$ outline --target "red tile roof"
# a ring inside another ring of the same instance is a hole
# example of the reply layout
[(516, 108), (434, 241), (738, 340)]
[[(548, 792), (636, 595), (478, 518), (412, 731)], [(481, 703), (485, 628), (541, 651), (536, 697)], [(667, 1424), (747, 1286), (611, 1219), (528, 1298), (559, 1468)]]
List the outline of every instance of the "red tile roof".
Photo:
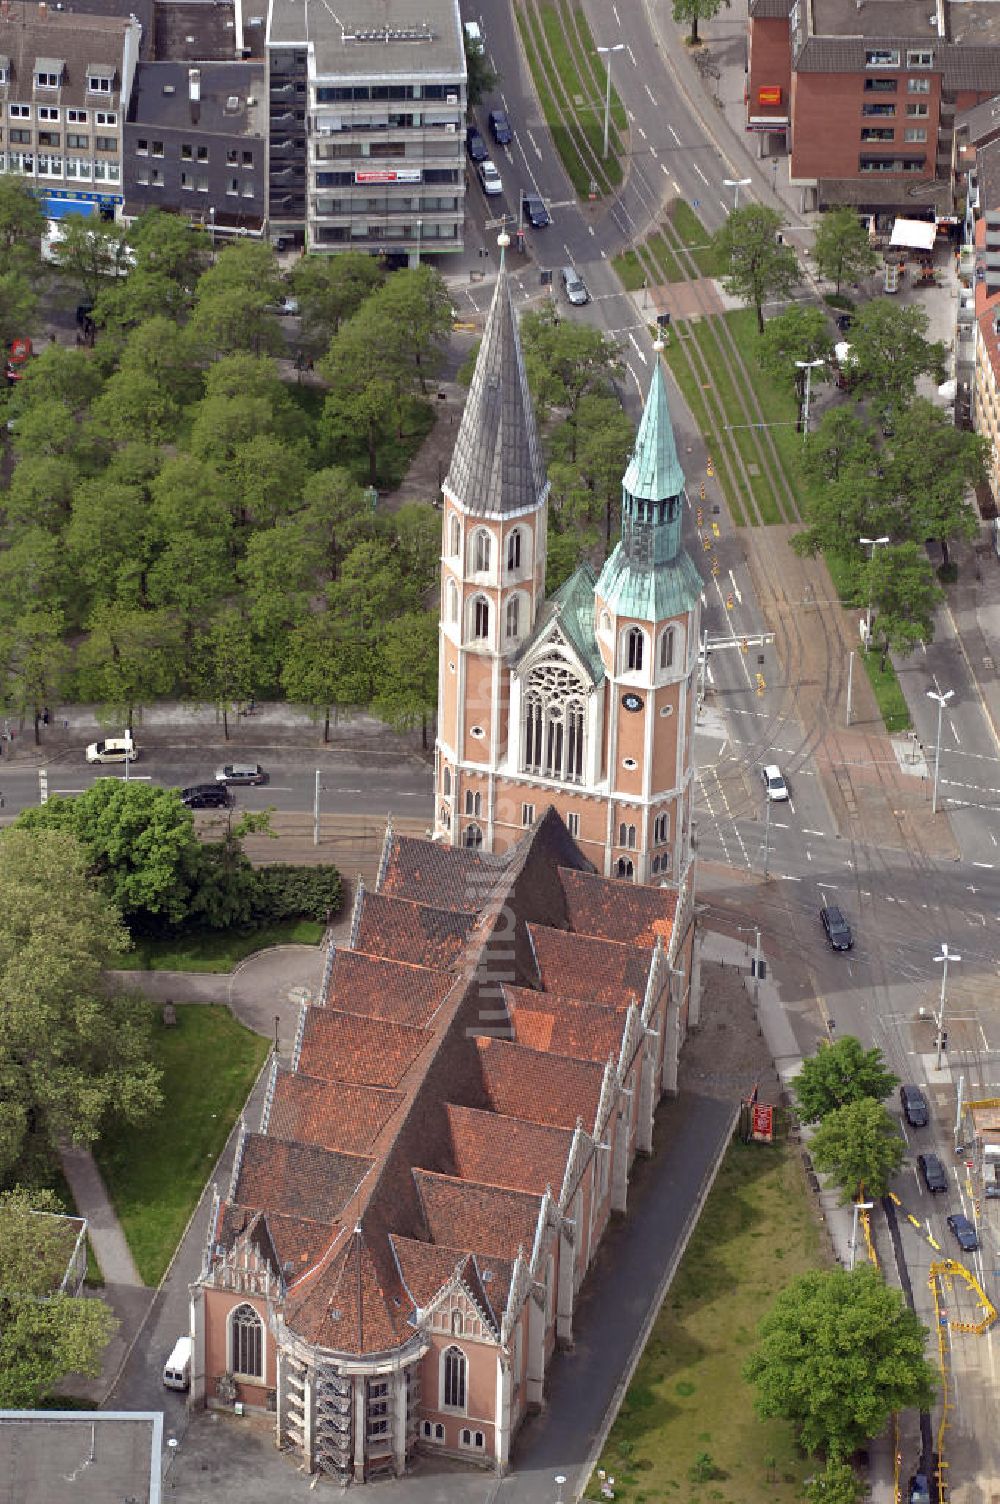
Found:
[(386, 896), (366, 890), (363, 898), (359, 926), (355, 939), (355, 949), (373, 955), (380, 955), (446, 971), (454, 965), (465, 945), (476, 916), (433, 907), (408, 900)]
[(371, 1017), (378, 1017), (421, 1028), (427, 1024), (455, 981), (455, 974), (339, 948), (334, 957), (325, 1003), (328, 1007)]
[(465, 1107), (449, 1105), (445, 1108), (451, 1139), (454, 1174), (461, 1179), (541, 1194), (548, 1186), (557, 1197), (561, 1189), (573, 1140), (572, 1131)]
[(479, 1299), (488, 1314), (498, 1322), (506, 1307), (514, 1267), (513, 1262), (490, 1255), (473, 1256), (464, 1250), (446, 1247), (392, 1234), (390, 1238), (405, 1289), (416, 1306), (422, 1308), (430, 1305), (443, 1287), (449, 1283), (459, 1268), (474, 1298)]
[(286, 1303), (286, 1319), (290, 1327), (307, 1340), (325, 1348), (353, 1354), (382, 1352), (399, 1344), (412, 1334), (398, 1278), (387, 1282), (384, 1270), (380, 1270), (362, 1231), (349, 1234), (318, 1270), (308, 1276), (292, 1291)]
[(660, 938), (666, 944), (671, 936), (678, 895), (670, 889), (623, 883), (569, 868), (560, 868), (559, 878), (565, 898), (569, 926), (576, 933), (652, 948)]
[(329, 1245), (333, 1235), (329, 1224), (285, 1216), (272, 1210), (265, 1213), (236, 1203), (228, 1203), (218, 1223), (216, 1240), (229, 1250), (251, 1229), (250, 1237), (262, 1247), (264, 1241), (257, 1233), (260, 1223), (255, 1224), (254, 1219), (261, 1219), (275, 1256), (275, 1272), (290, 1281), (315, 1263)]
[(234, 1200), (246, 1206), (319, 1223), (334, 1223), (374, 1162), (364, 1157), (331, 1152), (314, 1145), (299, 1144), (257, 1134), (251, 1134), (246, 1137)]
[(591, 1132), (596, 1119), (604, 1072), (600, 1064), (540, 1053), (536, 1050), (497, 1038), (478, 1038), (476, 1042), (487, 1101), (494, 1112), (567, 1129), (574, 1129), (579, 1121), (587, 1132)]
[(429, 1237), (436, 1243), (452, 1247), (463, 1245), (476, 1254), (491, 1254), (514, 1261), (520, 1248), (530, 1255), (534, 1241), (541, 1204), (541, 1196), (471, 1182), (416, 1169), (413, 1175), (422, 1204)]
[(651, 960), (650, 953), (635, 946), (575, 933), (528, 924), (544, 990), (617, 1008), (627, 1004), (633, 996), (642, 1004)]
[(326, 1080), (301, 1073), (279, 1072), (268, 1127), (268, 1133), (279, 1139), (296, 1140), (350, 1153), (366, 1153), (383, 1126), (404, 1101), (403, 1095), (398, 1092)]
[(604, 1063), (612, 1055), (617, 1061), (624, 1027), (624, 1008), (615, 1009), (599, 1004), (587, 1003), (529, 989), (505, 986), (504, 993), (516, 1043), (541, 1051)]
[(435, 905), (440, 908), (479, 914), (509, 864), (509, 858), (461, 847), (453, 847), (393, 833), (384, 872), (379, 887), (379, 893)]
[(395, 1088), (419, 1053), (429, 1044), (432, 1036), (429, 1032), (386, 1021), (314, 1006), (308, 1009), (298, 1069), (305, 1073), (332, 1081), (341, 1081), (362, 1085)]

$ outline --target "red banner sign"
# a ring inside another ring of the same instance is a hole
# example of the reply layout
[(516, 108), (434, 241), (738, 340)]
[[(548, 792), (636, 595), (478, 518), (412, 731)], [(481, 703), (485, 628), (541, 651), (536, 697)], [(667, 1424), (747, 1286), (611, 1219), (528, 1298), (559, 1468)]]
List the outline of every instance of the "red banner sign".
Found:
[(758, 104), (764, 106), (780, 106), (782, 99), (782, 90), (780, 86), (765, 86), (758, 89)]
[(421, 182), (421, 169), (387, 169), (385, 170), (359, 170), (354, 173), (355, 184), (382, 184), (405, 183), (413, 184)]
[(753, 1103), (751, 1110), (751, 1136), (755, 1141), (769, 1142), (773, 1141), (773, 1109), (772, 1105)]

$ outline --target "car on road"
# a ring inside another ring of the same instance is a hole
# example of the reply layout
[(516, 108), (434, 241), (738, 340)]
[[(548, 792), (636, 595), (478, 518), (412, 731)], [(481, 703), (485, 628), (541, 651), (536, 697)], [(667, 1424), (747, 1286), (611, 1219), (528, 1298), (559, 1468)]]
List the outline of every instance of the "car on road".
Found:
[(118, 762), (132, 762), (138, 758), (139, 750), (130, 733), (126, 732), (123, 736), (97, 741), (87, 746), (85, 754), (87, 763), (102, 764)]
[(500, 195), (503, 191), (503, 186), (500, 174), (494, 163), (488, 158), (480, 163), (478, 168), (480, 180), (484, 193), (488, 196)]
[(284, 295), (277, 302), (269, 307), (268, 311), (280, 317), (291, 317), (299, 315), (299, 304), (297, 299), (289, 295)]
[(773, 764), (762, 766), (761, 775), (768, 800), (779, 802), (788, 800), (790, 796), (787, 784), (778, 766)]
[(926, 1097), (920, 1088), (911, 1084), (902, 1084), (899, 1089), (900, 1100), (903, 1112), (907, 1122), (914, 1127), (922, 1127), (927, 1126), (929, 1119), (929, 1109)]
[(230, 785), (263, 785), (269, 781), (269, 776), (258, 762), (221, 765), (215, 772), (215, 782)]
[(948, 1178), (943, 1164), (938, 1156), (932, 1153), (918, 1154), (917, 1161), (919, 1169), (928, 1191), (934, 1193), (948, 1191)]
[(232, 801), (226, 785), (221, 783), (210, 783), (191, 786), (181, 790), (180, 797), (183, 804), (192, 809), (228, 807)]
[(524, 194), (522, 201), (522, 218), (534, 228), (542, 228), (548, 226), (551, 222), (551, 218), (541, 197), (534, 194)]
[(489, 153), (486, 141), (476, 126), (468, 126), (466, 132), (467, 151), (470, 159), (475, 165), (489, 159)]
[(907, 1504), (931, 1504), (931, 1496), (928, 1475), (920, 1472), (910, 1476), (907, 1497)]
[(490, 110), (488, 118), (489, 129), (493, 138), (498, 145), (505, 146), (511, 144), (513, 139), (513, 134), (506, 112), (501, 110)]
[(564, 266), (559, 274), (565, 295), (569, 303), (575, 306), (581, 306), (587, 304), (590, 300), (590, 295), (583, 280), (572, 266)]
[(949, 1214), (946, 1220), (948, 1226), (964, 1252), (972, 1252), (977, 1250), (979, 1246), (977, 1233), (974, 1225), (966, 1215), (960, 1214)]
[(834, 950), (847, 951), (853, 947), (853, 936), (850, 926), (840, 908), (835, 905), (824, 905), (820, 910), (820, 918), (825, 930), (830, 945)]

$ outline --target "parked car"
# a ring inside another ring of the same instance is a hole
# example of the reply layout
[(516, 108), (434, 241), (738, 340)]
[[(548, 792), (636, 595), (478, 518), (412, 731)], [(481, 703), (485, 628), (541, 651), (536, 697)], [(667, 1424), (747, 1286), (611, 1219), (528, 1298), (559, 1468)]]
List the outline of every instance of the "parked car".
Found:
[(837, 329), (842, 333), (847, 333), (851, 328), (854, 320), (853, 315), (849, 312), (843, 312), (837, 315), (835, 322)]
[(231, 797), (225, 784), (217, 783), (197, 785), (182, 789), (180, 795), (182, 803), (190, 809), (227, 807), (231, 804)]
[(907, 1504), (931, 1504), (931, 1496), (929, 1478), (925, 1473), (919, 1472), (910, 1476), (907, 1497)]
[(943, 1164), (938, 1156), (932, 1153), (918, 1155), (917, 1162), (923, 1179), (928, 1190), (933, 1193), (944, 1192), (948, 1190), (948, 1178)]
[(908, 1123), (914, 1127), (922, 1127), (927, 1126), (929, 1119), (929, 1108), (925, 1095), (917, 1085), (902, 1084), (899, 1089), (900, 1101), (904, 1115)]
[(490, 110), (488, 118), (489, 128), (492, 135), (497, 144), (503, 146), (511, 144), (513, 139), (513, 135), (506, 112), (499, 110)]
[(533, 194), (524, 194), (522, 201), (522, 218), (534, 228), (542, 228), (548, 226), (551, 222), (551, 218), (541, 197)]
[(100, 764), (119, 762), (132, 762), (138, 758), (139, 750), (129, 731), (119, 737), (97, 741), (87, 746), (85, 755), (87, 763)]
[(477, 164), (488, 160), (489, 154), (486, 142), (479, 130), (476, 126), (468, 126), (466, 132), (467, 151), (472, 163)]
[(789, 790), (778, 766), (773, 764), (762, 767), (761, 775), (768, 800), (779, 802), (789, 800)]
[(834, 905), (825, 905), (820, 910), (820, 918), (825, 930), (830, 946), (835, 950), (845, 951), (851, 949), (853, 945), (853, 936), (850, 926), (839, 907)]
[(500, 174), (494, 163), (488, 158), (479, 164), (479, 176), (484, 193), (488, 196), (495, 196), (503, 193), (503, 186)]
[(576, 271), (571, 265), (561, 268), (560, 277), (565, 294), (569, 303), (575, 306), (582, 306), (589, 302), (590, 296), (585, 284)]
[(978, 1238), (975, 1226), (965, 1214), (950, 1214), (947, 1218), (947, 1224), (964, 1252), (972, 1252), (977, 1250), (979, 1246)]
[(291, 296), (284, 296), (273, 306), (273, 311), (279, 316), (297, 316), (299, 312), (299, 304), (297, 299)]
[(215, 773), (215, 782), (230, 785), (259, 785), (266, 784), (269, 780), (269, 776), (258, 762), (251, 764), (231, 764), (220, 766)]

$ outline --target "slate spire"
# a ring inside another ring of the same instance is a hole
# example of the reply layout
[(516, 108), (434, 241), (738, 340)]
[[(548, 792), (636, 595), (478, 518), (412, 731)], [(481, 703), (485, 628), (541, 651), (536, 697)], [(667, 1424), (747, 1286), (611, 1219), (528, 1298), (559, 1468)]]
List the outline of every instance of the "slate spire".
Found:
[(623, 479), (623, 488), (635, 498), (658, 501), (678, 496), (684, 491), (685, 479), (678, 457), (661, 362), (657, 357), (632, 456)]

